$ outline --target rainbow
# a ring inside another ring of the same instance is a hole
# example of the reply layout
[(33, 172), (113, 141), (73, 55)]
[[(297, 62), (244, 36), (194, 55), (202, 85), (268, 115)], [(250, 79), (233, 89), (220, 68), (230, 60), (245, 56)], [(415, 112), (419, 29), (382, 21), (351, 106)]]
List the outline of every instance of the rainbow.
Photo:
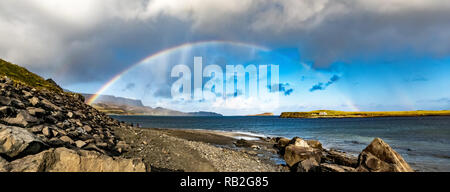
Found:
[(256, 48), (265, 51), (269, 51), (269, 49), (263, 46), (246, 43), (240, 42), (229, 41), (217, 40), (213, 40), (211, 41), (201, 41), (193, 42), (182, 44), (177, 46), (162, 50), (153, 54), (130, 66), (125, 69), (117, 74), (106, 83), (93, 95), (87, 100), (87, 104), (91, 105), (91, 104), (95, 102), (96, 99), (105, 91), (125, 74), (135, 67), (140, 65), (160, 56), (162, 56), (167, 55), (176, 50), (185, 48), (190, 47), (204, 45), (211, 45), (224, 44), (243, 47)]

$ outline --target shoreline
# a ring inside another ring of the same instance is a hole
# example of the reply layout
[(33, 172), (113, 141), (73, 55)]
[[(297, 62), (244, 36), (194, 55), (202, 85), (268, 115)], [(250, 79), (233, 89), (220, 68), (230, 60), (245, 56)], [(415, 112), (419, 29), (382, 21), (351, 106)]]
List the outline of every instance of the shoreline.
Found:
[[(300, 136), (304, 139), (318, 139), (327, 150), (332, 150), (343, 151), (357, 158), (361, 152), (375, 137), (379, 137), (383, 139), (405, 158), (412, 167), (417, 171), (425, 171), (438, 172), (444, 170), (449, 170), (448, 163), (448, 157), (442, 157), (442, 153), (434, 149), (435, 146), (439, 146), (435, 142), (431, 142), (425, 146), (420, 143), (408, 143), (409, 140), (396, 137), (391, 138), (382, 132), (370, 132), (371, 134), (367, 136), (362, 136), (357, 132), (348, 132), (356, 135), (348, 137), (342, 138), (335, 134), (340, 132), (333, 129), (335, 125), (330, 125), (331, 129), (325, 129), (325, 132), (318, 129), (316, 134), (305, 134), (296, 129), (291, 132), (285, 132), (289, 130), (282, 129), (274, 131), (268, 129), (265, 123), (262, 128), (249, 129), (247, 125), (242, 125), (245, 129), (236, 128), (239, 124), (234, 123), (233, 127), (227, 126), (221, 128), (221, 122), (241, 122), (239, 121), (227, 121), (227, 117), (223, 117), (225, 121), (220, 121), (212, 120), (205, 124), (200, 118), (192, 123), (190, 122), (186, 124), (182, 121), (176, 121), (172, 124), (167, 124), (172, 118), (162, 118), (159, 124), (159, 118), (154, 119), (142, 120), (124, 117), (123, 119), (119, 118), (117, 119), (127, 122), (139, 121), (145, 127), (159, 127), (159, 130), (170, 130), (173, 136), (177, 132), (182, 138), (189, 140), (193, 140), (192, 136), (187, 137), (180, 133), (188, 131), (193, 135), (199, 131), (205, 133), (210, 133), (222, 135), (228, 134), (234, 137), (233, 141), (236, 141), (236, 137), (241, 136), (247, 136), (253, 139), (257, 139), (269, 137), (273, 138), (280, 137), (286, 137), (289, 139), (296, 136)], [(391, 121), (395, 124), (390, 126), (399, 127), (399, 129), (393, 129), (400, 131), (407, 127), (403, 120), (409, 123), (409, 119), (412, 118), (417, 122), (427, 123), (436, 122), (433, 117), (425, 118), (405, 117)], [(237, 119), (245, 123), (249, 122), (252, 125), (261, 119), (242, 117)], [(382, 130), (386, 130), (384, 120), (374, 124)], [(269, 122), (273, 120), (284, 122), (286, 121), (281, 118), (268, 117)], [(348, 120), (343, 122), (350, 121), (349, 127), (353, 125), (352, 121), (360, 122), (360, 120)], [(246, 135), (246, 132), (258, 134), (260, 136)], [(222, 145), (234, 146), (231, 141)], [(278, 156), (279, 162), (283, 160), (283, 156)], [(390, 118), (386, 118), (386, 122), (391, 123)], [(447, 122), (447, 118), (443, 117), (443, 122)], [(195, 140), (201, 142), (203, 138)], [(421, 128), (417, 130), (428, 130)], [(218, 143), (211, 142), (213, 145)], [(371, 129), (362, 129), (369, 131)], [(243, 139), (249, 140), (248, 137)]]
[[(140, 158), (145, 165), (150, 168), (152, 172), (368, 172), (377, 171), (386, 172), (412, 172), (417, 170), (412, 169), (404, 159), (380, 138), (376, 138), (357, 156), (340, 150), (323, 148), (322, 144), (316, 140), (306, 140), (296, 137), (291, 139), (280, 137), (262, 137), (241, 133), (211, 130), (145, 128), (130, 127), (114, 130), (115, 134), (129, 144), (129, 148), (122, 153), (121, 158)], [(377, 158), (381, 167), (373, 166), (372, 158)], [(240, 139), (241, 137), (253, 138), (249, 140)]]
[[(272, 147), (276, 142), (252, 135), (248, 135), (241, 133), (227, 132), (207, 130), (146, 128), (139, 128), (134, 127), (125, 129), (115, 129), (116, 135), (124, 139), (131, 147), (120, 156), (126, 158), (142, 158), (144, 163), (151, 168), (152, 172), (171, 172), (175, 171), (196, 172), (284, 172), (290, 171), (283, 165), (278, 164), (274, 158), (278, 157), (277, 150)], [(255, 138), (253, 140), (241, 140), (235, 137)]]

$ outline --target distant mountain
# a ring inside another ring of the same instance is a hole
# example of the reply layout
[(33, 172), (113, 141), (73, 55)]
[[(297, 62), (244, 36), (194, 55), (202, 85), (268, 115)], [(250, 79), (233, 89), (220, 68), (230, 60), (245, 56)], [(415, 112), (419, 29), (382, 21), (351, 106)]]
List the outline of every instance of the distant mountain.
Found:
[[(141, 100), (132, 99), (128, 98), (118, 97), (110, 95), (100, 95), (94, 102), (93, 104), (101, 103), (106, 104), (120, 105), (124, 105), (138, 107), (144, 107)], [(93, 94), (88, 94), (82, 93), (82, 95), (87, 99), (93, 96)]]
[(166, 116), (188, 116), (188, 114), (181, 112), (163, 108), (157, 107), (159, 108), (153, 108), (145, 106), (136, 106), (120, 104), (108, 103), (99, 103), (95, 103), (91, 105), (98, 110), (111, 115), (145, 115)]
[(213, 112), (200, 111), (198, 112), (193, 112), (187, 113), (193, 116), (224, 116), (221, 114)]
[[(166, 116), (223, 116), (217, 113), (211, 112), (199, 111), (201, 112), (193, 112), (187, 113), (160, 107), (152, 108), (153, 107), (144, 106), (141, 100), (132, 99), (120, 97), (109, 95), (100, 95), (91, 105), (98, 110), (107, 114), (114, 115), (143, 115)], [(81, 94), (86, 98), (86, 102), (93, 94), (86, 94)]]

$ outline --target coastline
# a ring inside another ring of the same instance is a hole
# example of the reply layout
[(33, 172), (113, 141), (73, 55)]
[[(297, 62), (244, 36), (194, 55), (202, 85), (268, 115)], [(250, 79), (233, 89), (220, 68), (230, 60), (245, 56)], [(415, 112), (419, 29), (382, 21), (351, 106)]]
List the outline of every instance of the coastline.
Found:
[[(323, 148), (319, 140), (304, 140), (298, 137), (290, 139), (281, 137), (260, 137), (249, 134), (232, 132), (205, 130), (148, 128), (127, 127), (114, 130), (116, 135), (129, 144), (128, 148), (122, 153), (121, 157), (131, 159), (139, 158), (153, 172), (412, 172), (416, 171), (393, 149), (380, 138), (376, 138), (357, 156), (333, 149)], [(242, 137), (251, 138), (250, 140), (241, 139)], [(376, 167), (374, 162), (378, 162)]]
[[(283, 172), (289, 171), (285, 166), (277, 164), (277, 162), (272, 158), (277, 156), (277, 151), (273, 147), (275, 141), (241, 133), (204, 130), (191, 130), (148, 128), (141, 128), (132, 127), (125, 129), (118, 129), (114, 130), (116, 135), (124, 139), (131, 147), (121, 155), (125, 158), (141, 158), (146, 165), (151, 168), (152, 172), (171, 172), (175, 171), (194, 172)], [(253, 140), (241, 140), (235, 137), (255, 138)]]

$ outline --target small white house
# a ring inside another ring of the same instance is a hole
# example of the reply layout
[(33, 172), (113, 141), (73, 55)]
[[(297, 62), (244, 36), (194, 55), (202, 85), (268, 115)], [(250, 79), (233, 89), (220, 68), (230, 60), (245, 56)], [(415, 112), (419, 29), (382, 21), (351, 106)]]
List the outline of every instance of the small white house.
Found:
[(325, 112), (320, 112), (319, 115), (322, 116), (326, 116), (328, 114)]

